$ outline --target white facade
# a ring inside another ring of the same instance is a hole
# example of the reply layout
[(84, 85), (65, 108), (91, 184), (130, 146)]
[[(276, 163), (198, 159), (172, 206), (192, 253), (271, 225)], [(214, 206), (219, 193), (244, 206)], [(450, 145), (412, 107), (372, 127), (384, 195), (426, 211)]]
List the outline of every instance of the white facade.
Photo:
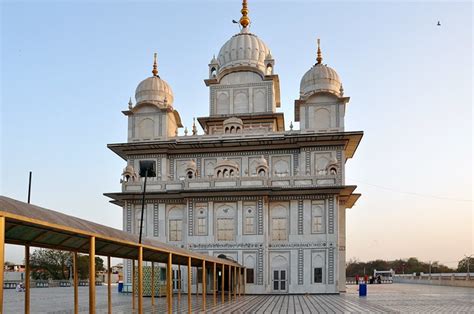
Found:
[[(170, 87), (155, 73), (148, 83), (141, 83), (136, 92), (137, 104), (124, 112), (129, 118), (128, 143), (108, 145), (128, 163), (123, 175), (121, 192), (105, 194), (123, 209), (124, 231), (139, 233), (143, 167), (152, 168), (152, 177), (148, 177), (144, 224), (144, 236), (214, 256), (226, 255), (247, 267), (246, 293), (337, 293), (345, 290), (345, 213), (356, 201), (359, 195), (353, 193), (355, 186), (345, 186), (345, 162), (353, 156), (363, 132), (344, 132), (345, 107), (350, 98), (343, 97), (342, 85), (335, 71), (321, 63), (319, 50), (318, 63), (305, 74), (301, 83), (300, 98), (295, 101), (295, 121), (300, 121), (301, 130), (285, 130), (283, 114), (277, 112), (280, 102), (279, 78), (274, 72), (275, 62), (268, 47), (243, 24), (242, 31), (234, 36), (221, 48), (217, 58), (213, 58), (209, 65), (209, 78), (204, 80), (210, 91), (210, 116), (197, 119), (206, 133), (198, 135), (195, 129), (188, 136), (177, 136), (177, 128), (181, 127), (179, 115), (172, 105), (173, 96)], [(125, 261), (125, 282), (131, 282), (130, 261)], [(183, 271), (183, 286), (185, 290), (186, 279)], [(207, 291), (213, 290), (210, 284)]]

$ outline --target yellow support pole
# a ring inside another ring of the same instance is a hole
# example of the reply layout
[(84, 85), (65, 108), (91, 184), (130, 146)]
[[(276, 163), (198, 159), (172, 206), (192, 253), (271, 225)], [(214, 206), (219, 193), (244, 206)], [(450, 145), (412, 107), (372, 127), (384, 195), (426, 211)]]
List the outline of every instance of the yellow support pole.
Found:
[(245, 267), (244, 266), (243, 282), (244, 280), (243, 285), (243, 292), (244, 296), (246, 294), (246, 290), (247, 272)]
[(226, 265), (222, 264), (221, 285), (221, 300), (223, 304), (225, 301), (225, 266)]
[(204, 259), (202, 262), (202, 299), (203, 311), (207, 310), (206, 309), (206, 263)]
[(237, 286), (237, 267), (234, 266), (234, 273), (233, 286), (234, 300), (236, 300), (237, 296), (236, 290)]
[(196, 267), (196, 298), (197, 300), (199, 291), (198, 286), (199, 288), (198, 283), (199, 279), (198, 272), (198, 267)]
[(91, 314), (95, 314), (95, 274), (96, 276), (95, 267), (95, 237), (91, 235), (90, 239), (89, 252), (89, 313)]
[(3, 291), (4, 275), (5, 249), (5, 217), (1, 216), (0, 219), (0, 263), (1, 267), (0, 274), (0, 313), (3, 313), (3, 296), (4, 298)]
[(191, 275), (191, 257), (188, 257), (187, 270), (187, 288), (188, 292), (187, 296), (188, 306), (188, 313), (191, 313)]
[(132, 263), (132, 308), (134, 311), (136, 307), (135, 292), (135, 273), (135, 261), (133, 258)]
[(171, 314), (172, 312), (172, 298), (173, 300), (172, 293), (172, 254), (168, 252), (167, 274), (167, 299), (168, 313)]
[(215, 307), (217, 303), (217, 287), (216, 279), (217, 265), (214, 261), (213, 268), (213, 303)]
[(238, 269), (237, 274), (237, 294), (239, 298), (241, 295), (240, 289), (241, 289), (240, 283), (241, 281), (241, 269), (240, 267), (236, 268)]
[(78, 266), (77, 268), (78, 260), (78, 255), (77, 251), (74, 251), (73, 254), (73, 273), (74, 279), (73, 277), (74, 293), (74, 313), (77, 314), (78, 314)]
[(143, 248), (144, 247), (140, 246), (138, 252), (138, 313), (141, 314), (143, 313)]
[(151, 270), (151, 303), (153, 307), (155, 304), (155, 275), (154, 262), (152, 262), (151, 265), (152, 269)]
[(109, 256), (107, 256), (107, 281), (108, 285), (107, 290), (108, 311), (109, 314), (113, 313), (112, 312), (112, 308), (111, 289), (111, 274), (112, 270), (111, 261), (111, 257)]
[(25, 245), (25, 275), (24, 273), (25, 279), (25, 297), (24, 301), (25, 303), (24, 307), (25, 311), (25, 314), (29, 314), (30, 312), (30, 247), (29, 245)]
[(231, 289), (232, 277), (231, 279), (232, 275), (232, 269), (230, 264), (228, 268), (229, 268), (228, 285), (228, 291), (229, 301), (233, 300), (232, 299)]
[(180, 304), (181, 296), (181, 264), (179, 264), (178, 267), (178, 304)]
[(240, 283), (239, 296), (243, 295), (242, 294), (243, 286), (243, 272), (242, 274), (243, 268), (240, 268)]

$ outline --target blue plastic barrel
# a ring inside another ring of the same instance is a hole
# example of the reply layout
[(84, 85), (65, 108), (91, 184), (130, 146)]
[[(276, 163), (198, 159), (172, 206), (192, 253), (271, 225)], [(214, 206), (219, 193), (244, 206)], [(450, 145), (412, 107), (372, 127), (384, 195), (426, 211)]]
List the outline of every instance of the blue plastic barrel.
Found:
[(367, 296), (367, 285), (366, 283), (363, 283), (359, 284), (359, 296)]
[(123, 290), (123, 283), (124, 282), (120, 281), (118, 283), (118, 291), (120, 294)]

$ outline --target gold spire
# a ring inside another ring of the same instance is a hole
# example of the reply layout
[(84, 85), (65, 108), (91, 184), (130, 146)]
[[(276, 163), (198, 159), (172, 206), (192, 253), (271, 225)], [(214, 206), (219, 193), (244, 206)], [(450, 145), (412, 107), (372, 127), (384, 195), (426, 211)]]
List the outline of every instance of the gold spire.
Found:
[(157, 53), (154, 53), (154, 58), (153, 71), (152, 69), (153, 76), (157, 76), (158, 72), (157, 67)]
[(243, 0), (242, 4), (242, 8), (241, 10), (242, 16), (240, 19), (240, 24), (245, 28), (250, 24), (250, 20), (248, 16), (247, 15), (249, 12), (247, 5), (247, 0)]
[(318, 37), (317, 42), (317, 47), (318, 45), (317, 52), (317, 56), (316, 61), (317, 59), (317, 64), (321, 64), (322, 60), (322, 55), (320, 47), (320, 40)]

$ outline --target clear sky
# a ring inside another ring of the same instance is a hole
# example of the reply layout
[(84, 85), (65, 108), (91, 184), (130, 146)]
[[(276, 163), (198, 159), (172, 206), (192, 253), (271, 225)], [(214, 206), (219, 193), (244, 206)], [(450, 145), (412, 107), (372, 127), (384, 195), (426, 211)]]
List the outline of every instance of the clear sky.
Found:
[[(453, 266), (465, 254), (473, 254), (472, 151), (472, 4), (468, 2), (367, 2), (265, 1), (249, 0), (251, 30), (268, 44), (276, 61), (275, 72), (280, 75), (282, 108), (288, 125), (293, 119), (293, 104), (299, 93), (299, 81), (315, 61), (315, 38), (321, 37), (324, 62), (337, 70), (343, 82), (346, 95), (351, 97), (346, 114), (346, 130), (363, 130), (365, 135), (353, 159), (347, 162), (347, 184), (357, 184), (362, 197), (347, 213), (347, 257), (361, 260), (418, 257), (425, 261), (434, 260)], [(119, 178), (125, 162), (105, 147), (107, 143), (126, 142), (127, 118), (122, 114), (139, 81), (151, 75), (153, 52), (158, 52), (160, 76), (172, 86), (176, 107), (188, 128), (193, 118), (208, 115), (208, 90), (203, 81), (208, 75), (208, 63), (221, 47), (239, 28), (230, 22), (240, 17), (241, 1), (157, 1), (123, 1), (1, 1), (1, 194), (26, 201), (28, 172), (33, 171), (32, 203), (118, 228), (122, 226), (121, 208), (109, 203), (102, 193), (120, 191)], [(20, 249), (9, 246), (6, 259), (20, 263), (23, 257)]]

